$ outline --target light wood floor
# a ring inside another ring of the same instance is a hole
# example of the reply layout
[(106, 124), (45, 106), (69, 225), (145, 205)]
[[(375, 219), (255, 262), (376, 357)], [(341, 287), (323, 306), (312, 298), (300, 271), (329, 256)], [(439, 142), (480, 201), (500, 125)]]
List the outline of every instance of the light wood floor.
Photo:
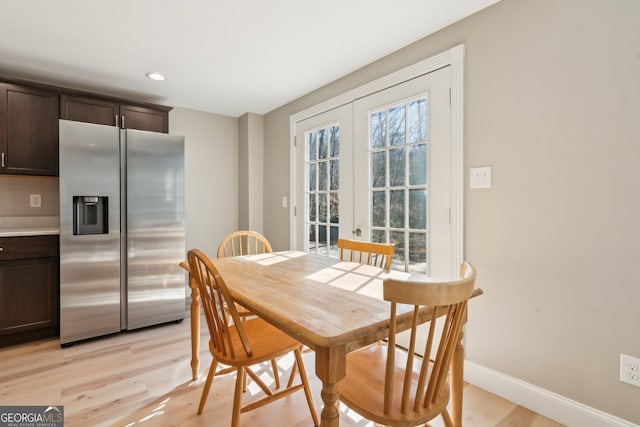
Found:
[[(204, 413), (200, 416), (195, 414), (211, 357), (205, 345), (201, 345), (201, 374), (199, 380), (191, 382), (189, 323), (188, 319), (180, 324), (172, 324), (140, 331), (120, 334), (75, 345), (64, 349), (60, 348), (58, 340), (46, 340), (0, 349), (0, 405), (64, 405), (65, 426), (155, 426), (159, 427), (174, 426), (228, 426), (230, 422), (234, 378), (232, 374), (215, 378)], [(464, 427), (557, 427), (559, 424), (471, 385), (466, 384), (464, 391)], [(300, 392), (241, 416), (241, 426), (299, 427), (312, 425), (303, 393)], [(320, 393), (321, 384), (314, 376), (313, 353), (307, 353), (304, 358), (318, 412), (321, 404)], [(369, 427), (373, 425), (342, 407), (341, 427)], [(281, 378), (287, 379), (293, 359), (280, 359)], [(248, 391), (243, 396), (243, 403), (254, 399), (255, 387), (250, 381)], [(269, 365), (260, 373), (268, 383), (272, 382)], [(428, 426), (443, 426), (439, 417)], [(206, 329), (202, 336), (202, 343), (207, 343)]]

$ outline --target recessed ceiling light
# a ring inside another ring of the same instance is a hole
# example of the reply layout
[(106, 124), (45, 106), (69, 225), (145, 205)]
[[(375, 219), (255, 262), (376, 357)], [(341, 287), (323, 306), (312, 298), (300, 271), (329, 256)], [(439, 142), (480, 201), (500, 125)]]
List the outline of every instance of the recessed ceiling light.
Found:
[(155, 72), (150, 72), (145, 74), (147, 78), (158, 81), (162, 81), (166, 80), (166, 77), (163, 75), (159, 73)]

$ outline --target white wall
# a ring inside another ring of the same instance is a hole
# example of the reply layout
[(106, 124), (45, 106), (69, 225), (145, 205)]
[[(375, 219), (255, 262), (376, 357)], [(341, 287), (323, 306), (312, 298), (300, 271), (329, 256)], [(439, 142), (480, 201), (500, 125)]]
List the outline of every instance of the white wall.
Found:
[(185, 136), (185, 159), (186, 249), (198, 248), (214, 258), (219, 243), (225, 235), (238, 229), (238, 120), (235, 118), (175, 107), (169, 114), (170, 134)]
[(239, 153), (238, 157), (239, 165), (239, 229), (246, 230), (252, 230), (263, 234), (263, 196), (264, 178), (263, 174), (264, 154), (264, 141), (263, 116), (252, 113), (246, 113), (238, 119), (239, 126)]
[(238, 118), (238, 198), (239, 202), (238, 207), (239, 211), (238, 226), (240, 230), (250, 230), (250, 208), (251, 206), (249, 194), (250, 183), (249, 164), (249, 115), (248, 113)]
[(264, 176), (263, 170), (264, 148), (264, 121), (263, 116), (251, 113), (248, 113), (248, 171), (249, 187), (248, 191), (249, 201), (249, 229), (263, 233), (263, 198)]
[(504, 0), (265, 116), (265, 233), (276, 250), (289, 248), (289, 217), (277, 202), (289, 191), (289, 115), (457, 45), (465, 43), (465, 167), (493, 165), (493, 189), (465, 190), (465, 257), (478, 268), (478, 284), (486, 293), (471, 303), (466, 339), (468, 360), (640, 425), (640, 388), (619, 382), (619, 354), (623, 352), (640, 357), (640, 310), (640, 280), (635, 274), (640, 261), (640, 0)]

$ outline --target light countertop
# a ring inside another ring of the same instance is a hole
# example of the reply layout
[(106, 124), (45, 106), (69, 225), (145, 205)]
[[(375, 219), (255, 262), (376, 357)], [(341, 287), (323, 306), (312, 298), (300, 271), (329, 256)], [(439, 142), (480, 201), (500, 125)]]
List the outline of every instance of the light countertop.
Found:
[(59, 234), (59, 217), (54, 216), (39, 217), (0, 217), (0, 237), (34, 236), (37, 235), (55, 235)]

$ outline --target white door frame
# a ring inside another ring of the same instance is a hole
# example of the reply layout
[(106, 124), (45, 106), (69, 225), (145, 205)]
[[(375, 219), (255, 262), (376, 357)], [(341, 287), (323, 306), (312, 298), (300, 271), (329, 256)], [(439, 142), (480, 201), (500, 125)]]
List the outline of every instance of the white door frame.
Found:
[(295, 139), (297, 122), (353, 101), (360, 98), (446, 66), (451, 66), (451, 218), (452, 266), (451, 277), (457, 277), (459, 266), (463, 259), (463, 192), (464, 188), (463, 109), (464, 45), (461, 44), (429, 58), (315, 105), (290, 116), (290, 248), (295, 249), (296, 235), (295, 222), (296, 206), (300, 203), (295, 198), (298, 183), (296, 181), (296, 152)]

